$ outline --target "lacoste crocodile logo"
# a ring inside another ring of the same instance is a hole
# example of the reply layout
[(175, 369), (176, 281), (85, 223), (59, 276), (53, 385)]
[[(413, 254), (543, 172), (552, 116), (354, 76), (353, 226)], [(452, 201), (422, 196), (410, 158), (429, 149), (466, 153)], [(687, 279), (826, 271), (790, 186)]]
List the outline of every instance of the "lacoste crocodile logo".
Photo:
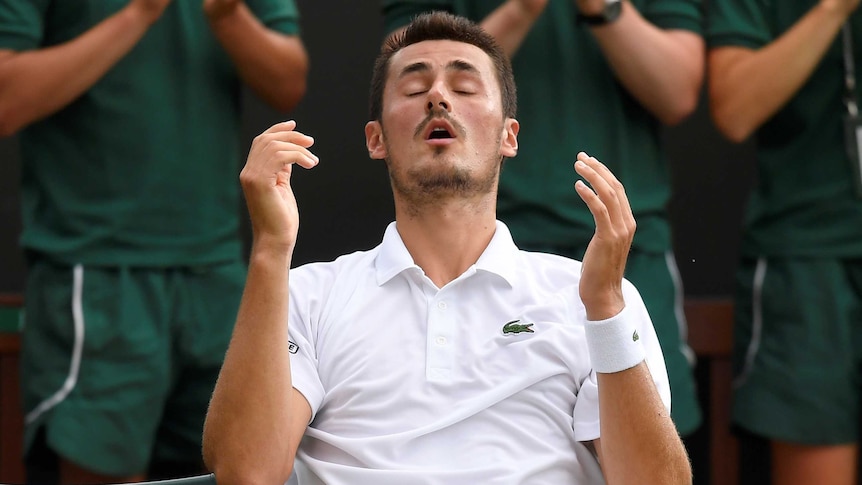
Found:
[(502, 333), (505, 335), (511, 334), (528, 333), (534, 333), (534, 331), (531, 327), (535, 324), (531, 323), (527, 324), (519, 324), (520, 320), (516, 319), (506, 323), (502, 328)]
[(633, 341), (636, 342), (639, 340), (639, 336), (637, 330), (635, 330), (632, 337)]

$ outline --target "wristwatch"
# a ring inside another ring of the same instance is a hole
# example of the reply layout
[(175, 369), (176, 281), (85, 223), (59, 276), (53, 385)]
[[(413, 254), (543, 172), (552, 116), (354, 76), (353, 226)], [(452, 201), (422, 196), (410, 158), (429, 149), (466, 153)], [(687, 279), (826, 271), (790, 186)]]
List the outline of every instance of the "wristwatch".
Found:
[(576, 17), (578, 22), (591, 26), (598, 26), (610, 24), (618, 19), (622, 10), (622, 0), (605, 0), (605, 4), (603, 10), (598, 15), (585, 15), (578, 12)]

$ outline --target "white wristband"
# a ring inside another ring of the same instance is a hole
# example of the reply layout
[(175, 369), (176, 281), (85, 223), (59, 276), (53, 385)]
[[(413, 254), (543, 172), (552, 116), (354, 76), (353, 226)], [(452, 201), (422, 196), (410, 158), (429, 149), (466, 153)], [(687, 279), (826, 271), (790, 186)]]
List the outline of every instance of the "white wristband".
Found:
[(608, 319), (599, 321), (586, 321), (586, 338), (593, 369), (599, 373), (613, 373), (625, 370), (637, 365), (645, 359), (645, 352), (632, 318), (627, 318), (627, 312), (625, 308), (620, 313)]

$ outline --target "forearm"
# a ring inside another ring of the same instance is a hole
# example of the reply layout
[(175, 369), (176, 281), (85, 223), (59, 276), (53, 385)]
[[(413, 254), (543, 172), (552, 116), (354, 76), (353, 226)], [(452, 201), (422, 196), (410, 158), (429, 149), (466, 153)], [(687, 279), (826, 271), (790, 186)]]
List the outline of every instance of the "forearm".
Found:
[(233, 61), (243, 81), (250, 86), (255, 93), (272, 106), (281, 111), (286, 112), (293, 109), (305, 93), (308, 64), (307, 55), (299, 37), (284, 35), (270, 30), (259, 21), (244, 3), (240, 3), (233, 10), (210, 21), (212, 31)]
[(704, 60), (704, 42), (697, 34), (680, 30), (668, 31), (660, 29), (646, 20), (629, 1), (623, 1), (621, 16), (612, 24), (590, 28), (620, 83), (649, 111), (664, 124), (675, 124), (693, 112), (697, 105), (703, 80)]
[(786, 104), (807, 81), (834, 40), (846, 18), (846, 14), (818, 5), (811, 10), (790, 29), (769, 45), (756, 51), (742, 48), (722, 47), (711, 50), (709, 57), (709, 92), (712, 115), (719, 130), (731, 140), (739, 142), (745, 139)]
[(232, 339), (217, 382), (206, 420), (203, 438), (204, 459), (209, 469), (215, 473), (221, 484), (250, 483), (284, 483), (289, 475), (300, 436), (291, 436), (297, 420), (308, 420), (308, 416), (298, 416), (291, 412), (293, 395), (288, 345), (288, 270), (291, 259), (280, 251), (257, 251), (253, 248), (246, 285)]
[(126, 7), (76, 38), (60, 45), (37, 50), (18, 53), (7, 51), (0, 59), (0, 136), (7, 136), (15, 133), (32, 122), (37, 121), (65, 107), (88, 90), (131, 50), (146, 32), (153, 19), (131, 5)]
[(597, 373), (598, 382), (601, 424), (600, 452), (602, 469), (608, 485), (686, 485), (692, 482), (691, 470), (686, 452), (668, 412), (663, 404), (657, 391), (646, 363), (642, 363), (624, 371), (609, 374)]
[(538, 8), (532, 9), (527, 8), (517, 0), (508, 0), (488, 15), (481, 23), (483, 29), (494, 37), (503, 50), (510, 58), (514, 55), (542, 11)]

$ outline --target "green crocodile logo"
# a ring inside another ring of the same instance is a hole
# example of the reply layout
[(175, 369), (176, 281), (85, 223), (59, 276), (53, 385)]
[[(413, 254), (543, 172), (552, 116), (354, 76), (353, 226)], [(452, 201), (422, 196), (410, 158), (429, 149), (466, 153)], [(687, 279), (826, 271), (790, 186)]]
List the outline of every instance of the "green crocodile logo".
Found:
[(632, 337), (633, 341), (636, 342), (639, 340), (639, 336), (637, 330), (635, 330)]
[(531, 323), (527, 324), (519, 324), (520, 320), (516, 319), (505, 324), (502, 329), (502, 333), (505, 335), (509, 334), (530, 333), (534, 333), (531, 327), (535, 324)]

